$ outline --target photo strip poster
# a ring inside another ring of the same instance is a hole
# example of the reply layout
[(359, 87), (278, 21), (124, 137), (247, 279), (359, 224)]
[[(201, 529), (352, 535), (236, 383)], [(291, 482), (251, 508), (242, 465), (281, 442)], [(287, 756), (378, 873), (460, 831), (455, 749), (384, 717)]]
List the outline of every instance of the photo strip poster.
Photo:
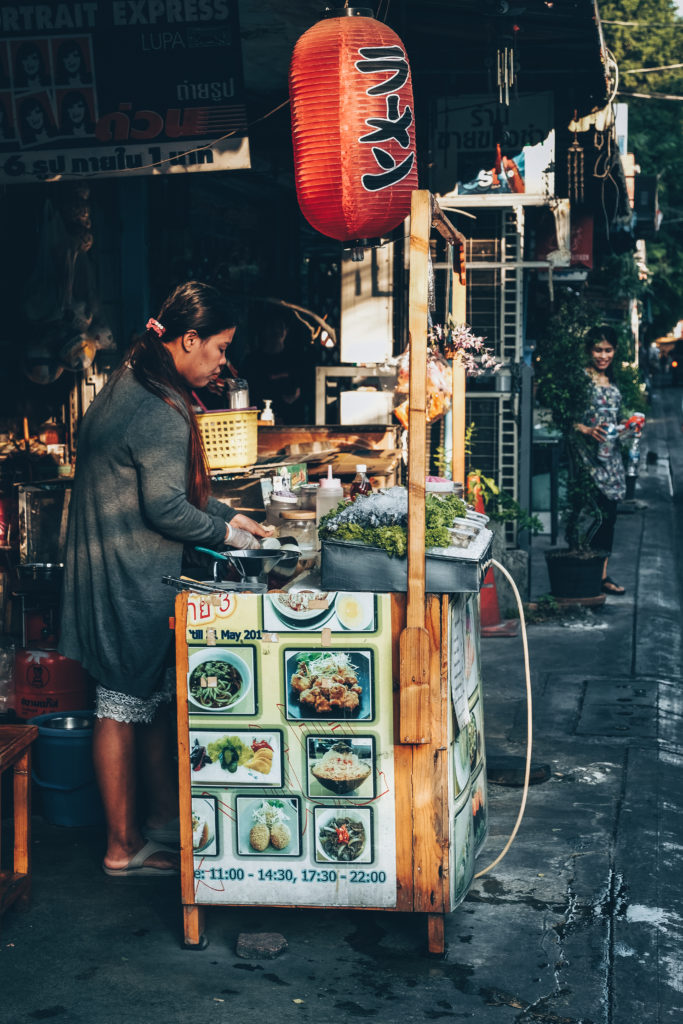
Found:
[(236, 169), (250, 167), (237, 0), (204, 0), (198, 3), (109, 2), (67, 3), (43, 0), (38, 4), (0, 4), (0, 182), (7, 184), (46, 180), (119, 175)]
[(205, 904), (396, 907), (396, 865), (391, 620), (391, 595), (318, 593), (312, 607), (286, 607), (284, 618), (276, 618), (271, 595), (242, 594), (188, 595), (186, 638), (188, 649), (187, 673), (179, 680), (179, 694), (188, 706), (196, 903)]

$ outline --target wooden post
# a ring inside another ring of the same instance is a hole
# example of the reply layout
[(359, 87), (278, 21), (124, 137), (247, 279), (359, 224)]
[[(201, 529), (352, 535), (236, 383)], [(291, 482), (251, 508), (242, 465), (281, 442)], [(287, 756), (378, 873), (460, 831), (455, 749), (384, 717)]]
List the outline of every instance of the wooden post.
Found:
[(188, 592), (177, 594), (175, 605), (175, 633), (178, 722), (178, 767), (181, 852), (181, 896), (183, 907), (184, 948), (200, 950), (206, 948), (208, 941), (204, 934), (204, 908), (195, 904), (194, 856), (192, 837), (192, 803), (191, 780), (188, 769), (190, 762), (189, 739), (189, 719), (187, 695), (188, 649), (186, 644)]
[[(465, 446), (466, 418), (465, 403), (466, 373), (461, 357), (455, 353), (452, 366), (452, 480), (463, 484), (465, 494)], [(466, 324), (466, 285), (464, 265), (464, 259), (461, 259), (459, 268), (454, 268), (452, 275), (452, 316), (455, 324)], [(463, 253), (463, 242), (459, 242), (460, 253)]]
[(429, 241), (432, 223), (432, 196), (426, 189), (412, 192), (410, 234), (409, 293), (410, 372), (409, 391), (408, 483), (407, 624), (400, 637), (400, 739), (402, 743), (425, 744), (430, 740), (429, 706), (429, 674), (431, 647), (424, 623), (425, 570), (426, 382)]

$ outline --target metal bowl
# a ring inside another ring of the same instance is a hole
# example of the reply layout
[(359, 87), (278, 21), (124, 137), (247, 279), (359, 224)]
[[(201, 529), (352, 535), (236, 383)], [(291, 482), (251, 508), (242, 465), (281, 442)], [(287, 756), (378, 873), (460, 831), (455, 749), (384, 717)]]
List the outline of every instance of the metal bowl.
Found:
[(52, 718), (48, 721), (43, 723), (44, 727), (59, 730), (88, 730), (93, 728), (93, 719), (71, 714), (64, 714)]

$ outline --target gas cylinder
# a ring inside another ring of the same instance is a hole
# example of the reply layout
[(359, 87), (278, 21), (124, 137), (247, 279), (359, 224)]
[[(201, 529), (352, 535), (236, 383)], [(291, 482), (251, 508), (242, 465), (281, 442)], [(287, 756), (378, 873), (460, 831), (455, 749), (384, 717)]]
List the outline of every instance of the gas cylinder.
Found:
[(18, 718), (26, 720), (40, 714), (87, 709), (90, 705), (87, 677), (80, 663), (66, 657), (54, 650), (21, 648), (16, 651), (14, 668), (15, 712)]

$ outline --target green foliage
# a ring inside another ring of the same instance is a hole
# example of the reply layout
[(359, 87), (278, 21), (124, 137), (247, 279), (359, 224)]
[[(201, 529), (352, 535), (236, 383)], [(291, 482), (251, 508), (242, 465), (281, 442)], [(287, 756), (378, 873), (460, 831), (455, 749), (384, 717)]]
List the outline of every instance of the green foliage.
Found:
[(538, 386), (537, 400), (550, 412), (552, 423), (562, 436), (569, 469), (562, 512), (563, 513), (565, 537), (570, 549), (580, 551), (587, 550), (598, 512), (596, 488), (580, 454), (581, 448), (585, 443), (582, 436), (575, 431), (575, 424), (582, 422), (589, 401), (590, 383), (585, 370), (587, 362), (585, 339), (590, 329), (599, 324), (599, 319), (584, 297), (575, 296), (563, 300), (549, 320), (545, 331), (539, 338), (536, 353), (537, 362), (535, 375)]
[(635, 412), (645, 412), (647, 408), (647, 399), (640, 373), (637, 367), (629, 363), (624, 363), (616, 358), (614, 366), (614, 377), (616, 386), (618, 387), (622, 397), (622, 412), (626, 417)]
[(579, 422), (588, 404), (590, 388), (589, 379), (585, 373), (586, 359), (584, 342), (588, 332), (595, 324), (586, 302), (578, 297), (562, 300), (548, 322), (544, 333), (539, 337), (536, 352), (535, 379), (537, 386), (537, 398), (541, 406), (549, 410), (553, 424), (564, 437), (572, 437), (575, 423)]
[[(372, 526), (363, 512), (363, 500), (359, 498), (353, 505), (343, 502), (320, 519), (319, 534), (322, 539), (357, 542), (384, 549), (390, 556), (403, 557), (407, 550), (407, 530), (404, 516), (402, 521)], [(451, 494), (440, 497), (427, 495), (425, 503), (425, 547), (448, 547), (451, 542), (449, 531), (455, 519), (466, 516), (467, 506), (463, 500)]]
[[(445, 445), (439, 445), (436, 448), (432, 457), (432, 461), (439, 475), (445, 478), (451, 479), (451, 471), (452, 461), (448, 454)], [(472, 456), (472, 445), (475, 432), (475, 423), (471, 422), (466, 428), (464, 443), (464, 452), (466, 459)]]
[(629, 103), (629, 148), (634, 154), (642, 173), (658, 176), (659, 204), (663, 213), (662, 225), (654, 241), (647, 242), (647, 263), (651, 276), (645, 288), (652, 316), (651, 330), (653, 338), (668, 333), (676, 322), (683, 317), (683, 179), (680, 173), (680, 151), (683, 134), (683, 103), (658, 99), (627, 97), (629, 92), (683, 96), (683, 69), (675, 68), (658, 72), (630, 74), (629, 69), (659, 67), (681, 63), (683, 21), (670, 0), (601, 0), (599, 6), (607, 45), (615, 56), (620, 70), (620, 101)]
[[(507, 492), (498, 487), (493, 479), (484, 475), (480, 470), (473, 469), (468, 479), (476, 477), (478, 481), (478, 486), (487, 514), (492, 521), (503, 522), (516, 522), (519, 530), (526, 530), (535, 535), (542, 532), (542, 523), (537, 517), (524, 508)], [(475, 499), (474, 486), (468, 492), (468, 499), (472, 504)]]

